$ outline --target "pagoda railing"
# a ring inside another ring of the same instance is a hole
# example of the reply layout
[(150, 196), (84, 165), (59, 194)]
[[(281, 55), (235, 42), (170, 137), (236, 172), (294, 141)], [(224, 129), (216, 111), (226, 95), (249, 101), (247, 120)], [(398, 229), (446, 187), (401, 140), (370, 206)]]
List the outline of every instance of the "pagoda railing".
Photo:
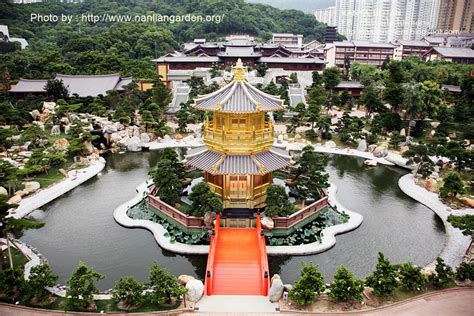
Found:
[(263, 128), (251, 130), (228, 130), (216, 127), (210, 122), (206, 122), (204, 128), (204, 142), (208, 145), (216, 149), (223, 151), (231, 151), (235, 153), (246, 153), (260, 151), (272, 145), (274, 140), (274, 135), (273, 126), (270, 122), (266, 122)]
[(325, 196), (320, 199), (314, 202), (289, 216), (285, 217), (273, 217), (274, 225), (274, 229), (288, 229), (302, 221), (312, 214), (317, 213), (324, 209), (328, 206), (328, 198), (329, 197)]
[(178, 222), (183, 225), (187, 227), (194, 228), (200, 228), (205, 226), (203, 217), (198, 217), (190, 216), (185, 214), (161, 200), (157, 197), (150, 195), (148, 195), (148, 203), (152, 206), (157, 210)]

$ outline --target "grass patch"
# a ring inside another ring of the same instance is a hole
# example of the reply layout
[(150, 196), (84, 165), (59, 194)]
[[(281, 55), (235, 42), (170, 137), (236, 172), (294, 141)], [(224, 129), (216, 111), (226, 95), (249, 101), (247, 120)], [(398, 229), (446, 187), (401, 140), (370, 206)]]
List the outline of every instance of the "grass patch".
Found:
[[(10, 248), (12, 255), (13, 263), (15, 267), (22, 266), (24, 266), (28, 261), (28, 259), (17, 249), (13, 247), (10, 247)], [(3, 253), (4, 257), (3, 267), (5, 268), (10, 267), (9, 260), (9, 256), (8, 249), (5, 249)]]
[(67, 169), (71, 167), (71, 165), (74, 163), (72, 159), (68, 159), (67, 161), (56, 166), (53, 166), (50, 170), (49, 168), (48, 173), (45, 173), (37, 174), (33, 176), (26, 178), (23, 179), (23, 181), (36, 181), (40, 183), (41, 187), (41, 188), (45, 188), (55, 183), (60, 181), (65, 178), (59, 171), (59, 169), (69, 170)]
[(191, 209), (192, 209), (191, 205), (189, 205), (185, 203), (182, 203), (178, 205), (180, 206), (176, 208), (178, 209), (178, 210), (185, 214), (189, 214), (191, 213)]

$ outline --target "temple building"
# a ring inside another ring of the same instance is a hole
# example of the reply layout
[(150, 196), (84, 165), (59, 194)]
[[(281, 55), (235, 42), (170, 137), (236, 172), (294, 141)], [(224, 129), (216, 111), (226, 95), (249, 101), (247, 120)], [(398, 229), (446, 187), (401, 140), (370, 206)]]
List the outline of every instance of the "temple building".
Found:
[(309, 46), (302, 43), (302, 38), (299, 39), (299, 44), (287, 46), (280, 41), (273, 43), (258, 43), (250, 35), (229, 35), (224, 42), (207, 42), (206, 39), (196, 39), (191, 43), (185, 44), (183, 51), (165, 55), (153, 60), (156, 65), (157, 73), (161, 76), (162, 80), (167, 82), (178, 81), (194, 76), (199, 76), (200, 69), (206, 69), (216, 65), (223, 68), (234, 65), (239, 58), (246, 66), (255, 67), (259, 64), (266, 64), (269, 69), (281, 69), (285, 71), (323, 71), (326, 62), (320, 58), (323, 56), (322, 44), (314, 45), (315, 41), (311, 42)]
[(213, 93), (196, 98), (193, 107), (203, 111), (209, 112), (204, 125), (204, 146), (188, 151), (187, 161), (188, 165), (204, 171), (205, 180), (216, 194), (222, 198), (224, 208), (243, 208), (252, 209), (264, 207), (267, 187), (273, 183), (272, 175), (273, 171), (287, 167), (290, 161), (290, 156), (285, 150), (273, 147), (274, 137), (273, 125), (267, 113), (285, 109), (284, 101), (274, 96), (262, 92), (247, 82), (245, 78), (245, 69), (240, 59), (236, 63), (233, 81)]

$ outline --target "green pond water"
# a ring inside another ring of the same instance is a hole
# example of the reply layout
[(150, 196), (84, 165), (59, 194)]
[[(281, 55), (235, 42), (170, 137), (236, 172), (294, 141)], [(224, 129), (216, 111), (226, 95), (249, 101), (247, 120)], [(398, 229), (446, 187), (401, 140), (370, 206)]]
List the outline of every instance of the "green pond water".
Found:
[[(160, 249), (151, 233), (143, 229), (127, 229), (117, 224), (112, 215), (114, 208), (135, 196), (135, 188), (145, 180), (149, 169), (156, 164), (158, 152), (139, 153), (113, 154), (106, 157), (107, 164), (102, 173), (32, 214), (36, 218), (46, 222), (42, 229), (25, 231), (20, 239), (38, 249), (48, 260), (53, 269), (57, 272), (63, 285), (80, 260), (107, 276), (97, 284), (102, 289), (111, 288), (116, 280), (123, 276), (132, 275), (143, 281), (147, 279), (149, 267), (155, 261), (176, 275), (189, 274), (202, 278), (205, 272), (207, 256), (188, 255), (182, 256)], [(359, 277), (367, 276), (374, 268), (378, 251), (382, 251), (393, 262), (409, 261), (421, 265), (431, 262), (442, 249), (445, 237), (443, 225), (440, 219), (427, 208), (408, 197), (398, 188), (397, 180), (407, 172), (397, 168), (382, 166), (370, 169), (364, 168), (362, 159), (343, 156), (332, 156), (326, 171), (330, 174), (330, 181), (338, 186), (337, 197), (341, 204), (364, 216), (364, 222), (357, 230), (336, 237), (337, 243), (332, 249), (317, 255), (290, 257), (269, 257), (271, 273), (279, 273), (285, 283), (293, 282), (299, 275), (301, 261), (312, 261), (320, 266), (321, 270), (329, 281), (338, 265), (344, 264)]]

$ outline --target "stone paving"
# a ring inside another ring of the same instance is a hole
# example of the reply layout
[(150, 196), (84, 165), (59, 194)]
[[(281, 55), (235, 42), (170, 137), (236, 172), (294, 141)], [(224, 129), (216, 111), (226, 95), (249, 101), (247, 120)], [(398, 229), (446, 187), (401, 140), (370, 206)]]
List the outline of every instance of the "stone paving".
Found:
[[(446, 238), (445, 245), (440, 255), (441, 258), (449, 265), (453, 267), (457, 266), (462, 262), (463, 256), (471, 241), (471, 237), (463, 235), (461, 231), (447, 222), (447, 217), (451, 214), (457, 215), (472, 214), (474, 215), (474, 209), (470, 208), (466, 208), (457, 210), (453, 210), (441, 202), (437, 194), (429, 191), (422, 187), (418, 186), (415, 182), (412, 174), (407, 174), (399, 179), (398, 185), (403, 192), (412, 198), (428, 207), (442, 219), (446, 232)], [(434, 267), (435, 261), (428, 265), (430, 267)]]

